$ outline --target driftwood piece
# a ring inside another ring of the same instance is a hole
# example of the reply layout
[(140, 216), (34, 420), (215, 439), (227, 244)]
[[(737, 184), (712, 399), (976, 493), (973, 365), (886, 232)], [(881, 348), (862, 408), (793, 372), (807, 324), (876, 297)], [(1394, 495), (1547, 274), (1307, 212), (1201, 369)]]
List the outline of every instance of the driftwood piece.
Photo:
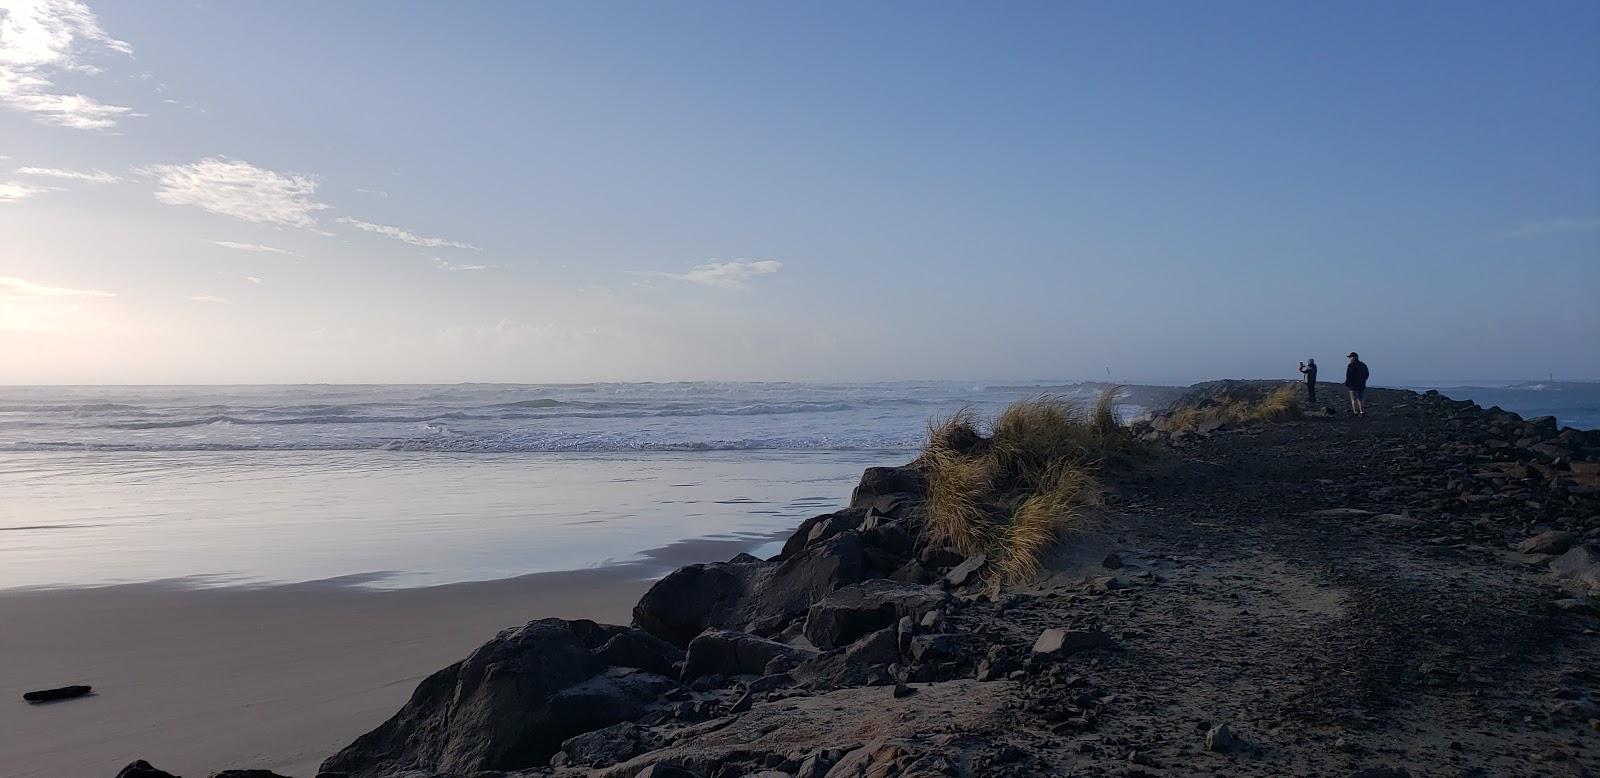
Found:
[(53, 701), (73, 698), (89, 694), (92, 688), (87, 685), (73, 685), (57, 688), (27, 692), (23, 696), (26, 701), (33, 703)]

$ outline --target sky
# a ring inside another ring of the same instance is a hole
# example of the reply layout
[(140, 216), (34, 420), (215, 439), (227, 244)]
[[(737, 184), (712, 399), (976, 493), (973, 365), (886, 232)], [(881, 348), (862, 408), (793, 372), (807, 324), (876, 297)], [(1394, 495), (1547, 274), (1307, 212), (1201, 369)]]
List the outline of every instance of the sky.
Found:
[(1600, 3), (1586, 2), (857, 3), (617, 2), (487, 3), (0, 0), (0, 384), (726, 380), (1089, 379), (1178, 384), (1215, 378), (1293, 376), (1301, 358), (1336, 366), (1357, 349), (1379, 383), (1538, 378), (1600, 379)]

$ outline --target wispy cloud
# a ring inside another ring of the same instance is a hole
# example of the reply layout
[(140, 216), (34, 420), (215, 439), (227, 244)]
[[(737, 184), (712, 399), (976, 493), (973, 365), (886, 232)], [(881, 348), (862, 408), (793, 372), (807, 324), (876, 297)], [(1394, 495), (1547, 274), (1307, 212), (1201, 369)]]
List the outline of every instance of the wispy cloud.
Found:
[(367, 222), (348, 217), (339, 217), (336, 221), (353, 227), (357, 229), (381, 235), (416, 246), (427, 248), (455, 248), (479, 251), (479, 247), (469, 244), (441, 238), (420, 236), (403, 228)]
[(197, 302), (213, 304), (225, 304), (229, 302), (226, 298), (207, 294), (191, 296), (187, 299)]
[(474, 264), (454, 263), (438, 257), (433, 257), (432, 261), (438, 269), (448, 271), (479, 271), (489, 269), (490, 265), (478, 264)]
[(319, 185), (315, 178), (291, 174), (283, 174), (241, 161), (222, 158), (206, 158), (190, 164), (149, 166), (144, 171), (158, 178), (157, 200), (172, 205), (193, 205), (212, 212), (252, 222), (307, 228), (315, 227), (314, 212), (330, 207), (312, 199)]
[(782, 268), (782, 262), (775, 260), (757, 260), (738, 259), (729, 261), (715, 261), (697, 266), (684, 273), (654, 272), (642, 272), (638, 274), (665, 278), (707, 286), (730, 289), (744, 288), (750, 279), (758, 276), (776, 273)]
[(39, 298), (82, 297), (114, 297), (115, 293), (89, 289), (77, 289), (51, 286), (14, 277), (0, 277), (0, 296)]
[(0, 182), (0, 204), (20, 201), (33, 196), (48, 189), (33, 186), (19, 182)]
[(263, 279), (261, 277), (253, 276), (246, 275), (241, 278), (249, 283), (254, 284), (261, 284)]
[(1527, 223), (1500, 233), (1499, 238), (1514, 238), (1537, 237), (1556, 234), (1588, 232), (1600, 230), (1600, 218), (1558, 218)]
[(354, 191), (375, 196), (381, 199), (389, 199), (389, 193), (385, 190), (362, 188), (357, 187)]
[(340, 216), (335, 220), (340, 224), (346, 224), (366, 232), (372, 232), (405, 243), (411, 243), (412, 247), (433, 248), (468, 248), (473, 251), (483, 251), (471, 243), (464, 243), (443, 239), (431, 239), (410, 231), (404, 227), (391, 227), (387, 224), (375, 224), (346, 216)]
[(115, 126), (118, 119), (131, 113), (130, 107), (107, 104), (82, 94), (67, 93), (54, 82), (63, 73), (97, 74), (100, 70), (87, 61), (91, 56), (110, 53), (132, 56), (131, 46), (106, 34), (91, 10), (78, 0), (5, 0), (0, 3), (0, 103), (33, 115), (42, 122), (80, 129), (107, 129)]
[(299, 256), (295, 252), (265, 245), (230, 241), (214, 240), (207, 241), (218, 246), (246, 252), (279, 254), (291, 256)]
[(118, 182), (122, 180), (117, 176), (98, 170), (88, 172), (56, 168), (23, 167), (16, 170), (19, 174), (42, 177), (46, 177), (100, 184)]

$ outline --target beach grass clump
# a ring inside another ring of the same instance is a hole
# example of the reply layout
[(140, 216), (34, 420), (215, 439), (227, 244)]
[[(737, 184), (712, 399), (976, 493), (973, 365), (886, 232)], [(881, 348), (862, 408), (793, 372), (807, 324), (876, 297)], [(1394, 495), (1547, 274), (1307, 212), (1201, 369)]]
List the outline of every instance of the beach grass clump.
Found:
[(1284, 383), (1262, 392), (1252, 392), (1248, 394), (1226, 393), (1220, 396), (1208, 398), (1196, 404), (1187, 404), (1173, 409), (1168, 416), (1166, 429), (1171, 432), (1198, 430), (1208, 426), (1233, 425), (1249, 425), (1287, 421), (1303, 417), (1307, 411), (1304, 397), (1296, 383)]
[(965, 554), (985, 554), (993, 563), (994, 581), (1027, 582), (1038, 575), (1042, 555), (1065, 529), (1081, 519), (1085, 508), (1100, 504), (1104, 490), (1099, 475), (1105, 460), (1125, 457), (1137, 449), (1132, 435), (1114, 411), (1118, 387), (1110, 387), (1092, 408), (1086, 409), (1060, 397), (1046, 395), (1015, 401), (987, 424), (969, 408), (931, 424), (927, 444), (918, 461), (929, 476), (928, 515), (922, 531), (921, 543), (950, 547)]
[(1291, 420), (1304, 416), (1306, 408), (1303, 394), (1296, 384), (1284, 384), (1273, 389), (1250, 409), (1249, 420), (1257, 422), (1275, 422)]

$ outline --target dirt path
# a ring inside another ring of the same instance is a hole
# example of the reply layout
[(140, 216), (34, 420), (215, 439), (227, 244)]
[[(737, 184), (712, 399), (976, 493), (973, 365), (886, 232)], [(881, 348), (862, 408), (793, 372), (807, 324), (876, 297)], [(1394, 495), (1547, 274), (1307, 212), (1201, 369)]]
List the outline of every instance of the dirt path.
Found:
[[(1047, 626), (1099, 627), (1118, 637), (1123, 649), (1028, 678), (1016, 723), (1029, 758), (990, 768), (996, 774), (1104, 774), (1349, 775), (1372, 768), (1403, 768), (1413, 776), (1600, 774), (1600, 647), (1593, 617), (1557, 610), (1552, 603), (1571, 596), (1553, 587), (1533, 561), (1504, 550), (1526, 527), (1433, 510), (1441, 464), (1434, 455), (1455, 431), (1399, 393), (1372, 392), (1368, 413), (1220, 434), (1186, 445), (1126, 486), (1122, 503), (1055, 565), (1057, 573), (1039, 593), (1003, 603), (1010, 641), (1024, 642)], [(1205, 750), (1206, 730), (1224, 721), (1240, 743), (1222, 753)], [(1104, 568), (1102, 549), (1119, 555), (1122, 567)]]

